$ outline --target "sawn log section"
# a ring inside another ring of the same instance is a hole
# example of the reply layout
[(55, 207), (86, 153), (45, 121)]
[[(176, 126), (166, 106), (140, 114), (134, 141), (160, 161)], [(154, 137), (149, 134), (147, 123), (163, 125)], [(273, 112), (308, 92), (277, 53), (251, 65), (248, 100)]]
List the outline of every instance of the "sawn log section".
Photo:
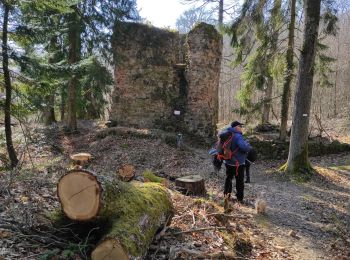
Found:
[(60, 199), (63, 211), (67, 217), (75, 220), (86, 221), (94, 219), (108, 224), (103, 236), (97, 246), (93, 251), (91, 256), (93, 260), (105, 259), (140, 259), (145, 255), (150, 244), (158, 229), (162, 227), (171, 220), (173, 213), (173, 207), (167, 189), (160, 185), (155, 183), (132, 182), (128, 183), (116, 180), (112, 182), (106, 182), (102, 183), (93, 173), (85, 170), (75, 170), (69, 172), (60, 179), (58, 185), (58, 195)]

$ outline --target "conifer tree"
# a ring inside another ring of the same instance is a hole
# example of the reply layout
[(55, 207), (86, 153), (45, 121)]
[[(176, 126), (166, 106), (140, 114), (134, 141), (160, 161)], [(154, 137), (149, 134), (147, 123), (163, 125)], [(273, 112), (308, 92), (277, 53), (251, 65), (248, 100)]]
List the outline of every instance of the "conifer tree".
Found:
[(135, 0), (122, 1), (122, 0), (115, 1), (93, 0), (83, 0), (78, 4), (70, 7), (75, 11), (68, 16), (69, 29), (68, 32), (69, 52), (68, 59), (70, 67), (72, 70), (68, 85), (67, 98), (67, 127), (69, 131), (75, 131), (77, 128), (77, 93), (79, 84), (80, 76), (75, 69), (82, 64), (81, 58), (85, 56), (87, 58), (85, 50), (89, 50), (96, 53), (98, 52), (103, 59), (111, 60), (111, 37), (114, 25), (120, 20), (131, 19), (138, 19), (139, 17), (136, 8), (136, 4)]
[[(56, 122), (55, 109), (55, 88), (53, 88), (45, 97), (45, 107), (43, 110), (43, 121), (45, 125), (50, 125), (55, 122)], [(54, 35), (49, 39), (49, 44), (47, 49), (49, 56), (48, 60), (48, 64), (54, 64), (60, 60), (57, 56), (59, 56), (57, 54), (59, 51), (58, 40), (58, 36)]]
[[(70, 67), (71, 73), (70, 78), (68, 82), (67, 95), (67, 127), (69, 131), (77, 131), (77, 118), (76, 111), (77, 111), (76, 107), (78, 82), (79, 80), (78, 76), (77, 71), (74, 71), (73, 67), (77, 65), (80, 60), (81, 50), (81, 36), (82, 26), (81, 19), (76, 12), (72, 12), (72, 13), (68, 15), (68, 19), (67, 20), (69, 24), (68, 27), (68, 46), (69, 44), (68, 53), (68, 64)], [(76, 6), (72, 7), (76, 9)]]
[[(26, 66), (22, 66), (23, 71), (35, 79), (36, 83), (33, 87), (40, 98), (36, 94), (36, 98), (31, 95), (32, 91), (28, 93), (38, 106), (44, 113), (44, 120), (48, 123), (53, 121), (53, 110), (55, 94), (60, 89), (61, 111), (61, 119), (65, 119), (68, 131), (75, 131), (77, 127), (77, 112), (80, 117), (88, 116), (90, 118), (101, 114), (102, 107), (104, 103), (104, 94), (108, 90), (106, 86), (112, 84), (111, 74), (106, 67), (111, 61), (111, 36), (114, 23), (122, 19), (138, 19), (135, 0), (121, 1), (104, 1), (82, 0), (78, 1), (58, 0), (55, 5), (51, 0), (38, 5), (38, 0), (35, 5), (30, 1), (23, 10), (26, 25), (21, 28), (23, 34), (31, 35), (31, 46), (39, 45), (46, 46), (46, 63), (41, 54), (33, 52), (26, 52), (27, 56)], [(90, 103), (90, 108), (83, 107)], [(92, 107), (97, 108), (92, 112)], [(94, 102), (93, 107), (90, 102)], [(91, 114), (87, 115), (88, 110)]]
[[(27, 85), (32, 83), (33, 79), (27, 77), (16, 69), (12, 69), (12, 67), (19, 68), (27, 68), (28, 62), (27, 56), (19, 54), (18, 49), (23, 50), (23, 46), (30, 50), (30, 44), (28, 44), (32, 35), (25, 28), (26, 17), (26, 13), (33, 17), (36, 10), (42, 10), (49, 6), (53, 9), (58, 9), (64, 0), (58, 1), (48, 0), (28, 1), (2, 0), (1, 5), (3, 17), (2, 38), (2, 52), (3, 74), (6, 92), (6, 98), (4, 106), (5, 122), (5, 131), (7, 148), (12, 168), (18, 164), (18, 159), (13, 145), (11, 125), (11, 117), (15, 112), (17, 117), (26, 110), (19, 103), (18, 97), (16, 103), (12, 103), (12, 95), (14, 90), (19, 98), (22, 94), (18, 86), (25, 89)], [(12, 42), (10, 47), (8, 43), (10, 37)], [(11, 63), (11, 69), (9, 66)]]
[(288, 27), (288, 43), (286, 57), (286, 71), (283, 85), (283, 89), (281, 103), (281, 116), (280, 133), (279, 138), (284, 141), (286, 139), (287, 129), (287, 123), (288, 119), (291, 87), (293, 77), (294, 67), (294, 33), (295, 29), (296, 9), (296, 0), (290, 0), (290, 19)]
[[(77, 98), (75, 94), (80, 83), (77, 79), (78, 75), (89, 72), (89, 76), (82, 76), (82, 83), (92, 89), (92, 95), (87, 95), (88, 91), (82, 91), (90, 100), (101, 101), (106, 90), (105, 85), (113, 83), (110, 73), (102, 64), (102, 60), (111, 61), (110, 37), (113, 26), (119, 19), (133, 19), (138, 18), (135, 1), (97, 1), (45, 0), (16, 2), (3, 0), (1, 7), (3, 11), (2, 51), (3, 73), (6, 92), (6, 100), (4, 105), (5, 119), (5, 130), (8, 152), (12, 167), (17, 166), (18, 160), (13, 144), (11, 126), (11, 108), (15, 107), (18, 112), (19, 103), (11, 104), (13, 87), (11, 80), (12, 73), (16, 74), (16, 99), (21, 102), (29, 102), (26, 109), (35, 107), (42, 110), (47, 124), (55, 120), (53, 109), (56, 89), (60, 86), (63, 93), (70, 93), (70, 115), (68, 127), (72, 130), (76, 130), (76, 123), (75, 119)], [(12, 17), (11, 33), (12, 47), (8, 46), (8, 25), (11, 18), (11, 11), (16, 18)], [(87, 111), (100, 113), (101, 109), (95, 102)], [(68, 48), (66, 43), (71, 43), (66, 59), (70, 64), (65, 63), (65, 54)], [(11, 64), (16, 67), (16, 72), (11, 72), (9, 66), (11, 58)], [(92, 111), (91, 107), (97, 107), (96, 111)], [(71, 87), (66, 91), (67, 85)], [(80, 41), (82, 36), (85, 41)], [(62, 95), (61, 100), (66, 98)], [(80, 12), (80, 8), (85, 12)]]
[(281, 0), (274, 0), (274, 5), (271, 11), (271, 29), (270, 48), (268, 52), (269, 66), (269, 72), (267, 75), (266, 88), (265, 86), (264, 92), (265, 98), (264, 96), (265, 101), (263, 107), (262, 120), (262, 124), (269, 123), (271, 106), (272, 94), (274, 85), (273, 66), (275, 61), (278, 57), (278, 46), (279, 30), (282, 26), (281, 4)]
[[(283, 27), (283, 20), (281, 2), (280, 0), (274, 0), (272, 9), (267, 12), (266, 9), (271, 3), (267, 0), (246, 0), (242, 6), (241, 14), (233, 23), (230, 27), (226, 27), (225, 30), (231, 37), (231, 44), (234, 49), (235, 55), (234, 66), (243, 65), (243, 71), (242, 78), (243, 88), (238, 92), (238, 97), (241, 106), (239, 112), (242, 114), (250, 114), (263, 108), (261, 121), (266, 124), (269, 120), (269, 115), (271, 106), (272, 90), (276, 77), (280, 74), (283, 67), (281, 63), (282, 52), (278, 48), (280, 31)], [(263, 99), (257, 104), (253, 104), (251, 100), (253, 94), (256, 89), (262, 91), (264, 95)]]

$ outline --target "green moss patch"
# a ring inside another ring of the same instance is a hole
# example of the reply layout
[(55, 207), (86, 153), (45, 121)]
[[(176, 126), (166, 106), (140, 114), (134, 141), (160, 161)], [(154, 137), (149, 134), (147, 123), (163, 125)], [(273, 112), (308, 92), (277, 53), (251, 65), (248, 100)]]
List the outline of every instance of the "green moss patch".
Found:
[(148, 170), (146, 170), (143, 174), (144, 178), (151, 182), (159, 183), (163, 183), (164, 179), (164, 178), (159, 177), (155, 175), (152, 171)]
[[(101, 214), (102, 217), (112, 220), (110, 230), (106, 238), (119, 238), (126, 250), (133, 256), (140, 256), (142, 253), (141, 249), (148, 245), (151, 241), (158, 227), (159, 218), (163, 217), (163, 213), (166, 212), (172, 211), (172, 205), (165, 188), (158, 184), (150, 182), (148, 183), (122, 183), (107, 185), (105, 192), (105, 206)], [(143, 221), (146, 223), (145, 226), (138, 224)]]

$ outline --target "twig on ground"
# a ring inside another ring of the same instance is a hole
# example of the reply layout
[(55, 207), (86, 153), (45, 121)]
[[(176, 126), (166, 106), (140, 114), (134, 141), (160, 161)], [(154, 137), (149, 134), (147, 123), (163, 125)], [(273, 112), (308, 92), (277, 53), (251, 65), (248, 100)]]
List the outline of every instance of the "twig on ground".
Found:
[(170, 234), (173, 235), (177, 235), (189, 233), (199, 232), (209, 230), (226, 230), (226, 227), (220, 226), (222, 227), (211, 227), (201, 228), (188, 230), (172, 233)]
[(230, 218), (237, 218), (246, 219), (247, 217), (251, 217), (250, 215), (244, 214), (246, 215), (240, 214), (234, 214), (218, 213), (210, 213), (212, 214), (207, 214), (207, 217), (212, 216), (220, 216)]
[(170, 222), (171, 216), (169, 216), (162, 230), (157, 234), (155, 239), (156, 241), (160, 240), (164, 235), (165, 237), (165, 234), (168, 228), (168, 226)]
[(193, 210), (191, 210), (191, 213), (190, 213), (192, 217), (193, 223), (191, 227), (191, 228), (195, 227), (196, 223), (196, 222)]

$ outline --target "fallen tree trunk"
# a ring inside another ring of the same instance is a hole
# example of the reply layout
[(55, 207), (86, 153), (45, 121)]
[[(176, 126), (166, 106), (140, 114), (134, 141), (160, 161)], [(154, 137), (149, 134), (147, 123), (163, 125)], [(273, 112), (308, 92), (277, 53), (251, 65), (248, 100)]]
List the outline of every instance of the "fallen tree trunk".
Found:
[(89, 220), (93, 219), (98, 222), (107, 223), (106, 228), (100, 242), (93, 251), (91, 256), (93, 260), (105, 259), (140, 259), (145, 255), (150, 244), (156, 232), (170, 221), (173, 214), (173, 208), (166, 188), (156, 183), (147, 183), (135, 182), (127, 183), (117, 180), (110, 183), (105, 182), (101, 183), (93, 173), (83, 170), (75, 170), (68, 173), (59, 180), (58, 187), (58, 193), (64, 213), (70, 218), (76, 220)]

